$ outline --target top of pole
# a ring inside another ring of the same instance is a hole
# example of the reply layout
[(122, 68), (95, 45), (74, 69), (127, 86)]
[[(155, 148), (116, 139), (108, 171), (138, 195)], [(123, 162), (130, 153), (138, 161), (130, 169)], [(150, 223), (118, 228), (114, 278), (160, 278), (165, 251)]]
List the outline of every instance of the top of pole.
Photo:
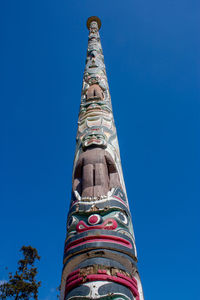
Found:
[(100, 31), (101, 25), (101, 20), (96, 16), (92, 16), (87, 19), (87, 24), (86, 22), (88, 30), (90, 30), (90, 25), (92, 22), (96, 22), (98, 24), (98, 28)]

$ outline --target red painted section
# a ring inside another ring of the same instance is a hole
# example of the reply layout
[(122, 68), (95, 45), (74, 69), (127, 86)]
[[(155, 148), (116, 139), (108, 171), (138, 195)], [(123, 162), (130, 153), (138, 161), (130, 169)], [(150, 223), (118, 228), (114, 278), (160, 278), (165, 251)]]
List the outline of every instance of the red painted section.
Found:
[(77, 225), (76, 227), (76, 231), (79, 233), (84, 232), (89, 230), (98, 229), (112, 230), (116, 229), (118, 225), (116, 221), (114, 219), (108, 218), (104, 223), (100, 225), (88, 226), (84, 221), (80, 221)]
[(137, 286), (137, 281), (133, 276), (132, 279), (136, 284)]
[(123, 285), (129, 288), (135, 297), (138, 296), (139, 296), (138, 290), (133, 286), (133, 284), (128, 281), (124, 279), (109, 275), (91, 274), (92, 275), (88, 275), (87, 278), (88, 281), (95, 281), (106, 280), (115, 282)]
[(136, 285), (134, 280), (129, 277), (122, 274), (118, 272), (117, 275), (118, 276), (113, 276), (105, 274), (106, 270), (98, 270), (98, 274), (93, 274), (85, 275), (84, 277), (80, 277), (78, 278), (77, 279), (78, 275), (73, 276), (76, 277), (74, 280), (71, 280), (71, 278), (67, 279), (65, 293), (69, 292), (72, 289), (81, 284), (85, 282), (98, 281), (110, 281), (118, 283), (130, 289), (130, 290), (136, 298), (136, 300), (140, 300), (138, 289)]
[(112, 236), (100, 235), (102, 236), (87, 236), (76, 240), (68, 244), (65, 248), (65, 252), (68, 250), (70, 250), (76, 247), (81, 246), (85, 244), (97, 242), (113, 243), (121, 245), (126, 247), (132, 249), (132, 244), (128, 241), (120, 237)]
[(136, 284), (134, 280), (133, 282), (133, 279), (129, 277), (122, 274), (123, 273), (118, 272), (117, 275), (119, 277), (123, 279), (127, 280), (132, 284), (134, 285), (137, 290), (137, 281)]
[(88, 218), (88, 222), (91, 224), (95, 224), (94, 225), (98, 223), (96, 222), (98, 222), (100, 218), (99, 219), (97, 215), (93, 215)]
[(104, 270), (99, 269), (98, 272), (98, 274), (107, 274), (107, 272), (108, 271)]
[(70, 282), (75, 280), (79, 278), (80, 276), (79, 272), (78, 274), (73, 275), (75, 276), (67, 277), (67, 281), (71, 281)]
[(70, 273), (67, 277), (68, 280), (69, 278), (74, 276), (75, 274), (79, 274), (80, 269), (78, 269)]
[(73, 288), (83, 283), (83, 277), (81, 277), (77, 279), (73, 281), (72, 281), (69, 283), (66, 282), (65, 295), (65, 297), (67, 293)]

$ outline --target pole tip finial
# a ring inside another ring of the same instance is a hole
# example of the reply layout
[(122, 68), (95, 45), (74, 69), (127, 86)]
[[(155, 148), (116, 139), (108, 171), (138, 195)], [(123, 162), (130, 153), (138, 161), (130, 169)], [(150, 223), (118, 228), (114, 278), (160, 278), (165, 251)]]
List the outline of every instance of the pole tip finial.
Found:
[(97, 21), (99, 31), (101, 27), (101, 20), (96, 16), (92, 16), (88, 18), (87, 21), (87, 27), (89, 31), (91, 22), (95, 21), (96, 23)]

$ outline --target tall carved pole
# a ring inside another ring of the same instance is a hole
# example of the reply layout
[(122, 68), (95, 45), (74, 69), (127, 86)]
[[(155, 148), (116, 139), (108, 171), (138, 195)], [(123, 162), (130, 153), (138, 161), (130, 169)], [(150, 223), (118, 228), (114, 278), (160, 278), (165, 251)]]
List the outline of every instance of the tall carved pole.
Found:
[(119, 149), (116, 130), (113, 116), (111, 102), (99, 32), (102, 23), (98, 17), (90, 17), (86, 23), (89, 30), (89, 35), (86, 64), (84, 73), (76, 144), (76, 151), (74, 160), (72, 194), (67, 224), (67, 236), (64, 251), (64, 263), (61, 287), (61, 299), (79, 300), (92, 299), (123, 299), (144, 300), (141, 283), (136, 264), (137, 260), (135, 241), (131, 217), (124, 182), (120, 159)]

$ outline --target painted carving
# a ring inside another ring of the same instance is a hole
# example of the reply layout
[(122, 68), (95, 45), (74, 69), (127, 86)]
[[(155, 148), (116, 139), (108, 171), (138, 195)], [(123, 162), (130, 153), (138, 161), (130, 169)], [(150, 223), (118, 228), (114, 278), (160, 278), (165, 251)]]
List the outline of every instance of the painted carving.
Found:
[(88, 89), (86, 93), (86, 101), (93, 100), (103, 100), (104, 96), (103, 91), (99, 85), (95, 84), (94, 84), (92, 85), (91, 85)]
[[(90, 289), (86, 289), (88, 294), (83, 295), (87, 297), (86, 299), (94, 299), (96, 298), (91, 298), (92, 296), (101, 297), (101, 293), (100, 288), (108, 284), (110, 287), (110, 283), (115, 284), (115, 293), (117, 285), (120, 290), (124, 292), (121, 296), (126, 297), (124, 299), (133, 299), (140, 300), (138, 289), (138, 283), (136, 279), (126, 272), (122, 270), (115, 268), (110, 268), (105, 266), (99, 265), (92, 265), (94, 266), (89, 266), (85, 268), (78, 269), (70, 273), (67, 278), (66, 283), (66, 288), (65, 290), (67, 294), (73, 289), (74, 289), (82, 284), (89, 283), (94, 283), (86, 286)], [(116, 297), (110, 299), (117, 299), (116, 296), (120, 297), (118, 293), (118, 295), (113, 295)], [(95, 294), (94, 291), (94, 285), (96, 285)], [(77, 292), (77, 296), (79, 295)], [(74, 299), (73, 297), (70, 299)], [(87, 296), (91, 297), (89, 298)]]
[(81, 100), (76, 141), (76, 150), (73, 170), (72, 195), (67, 224), (67, 234), (64, 251), (64, 263), (61, 287), (61, 300), (111, 299), (126, 300), (144, 300), (142, 288), (137, 269), (137, 254), (131, 216), (126, 193), (121, 165), (119, 149), (110, 96), (99, 32), (101, 21), (96, 17), (90, 17), (87, 23), (89, 33), (87, 55), (82, 87)]
[(115, 187), (120, 186), (119, 178), (117, 170), (114, 162), (110, 154), (103, 149), (98, 146), (105, 146), (104, 140), (100, 139), (95, 136), (91, 135), (88, 139), (84, 141), (84, 147), (94, 146), (95, 144), (96, 147), (89, 149), (81, 154), (77, 162), (74, 173), (74, 178), (73, 191), (78, 192), (81, 197), (98, 197), (107, 195), (108, 191)]

